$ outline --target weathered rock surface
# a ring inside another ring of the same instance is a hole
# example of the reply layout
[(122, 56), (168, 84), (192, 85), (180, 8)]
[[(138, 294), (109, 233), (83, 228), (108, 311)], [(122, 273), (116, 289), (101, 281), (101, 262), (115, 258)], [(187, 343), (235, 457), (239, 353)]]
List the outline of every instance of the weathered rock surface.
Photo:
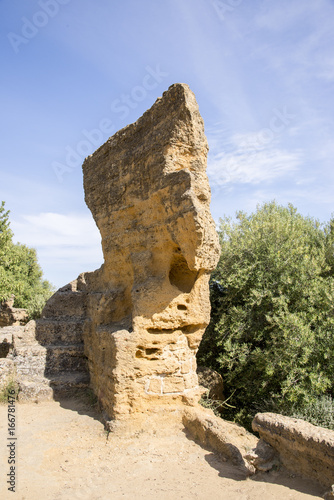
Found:
[(201, 339), (209, 320), (210, 307), (208, 286), (209, 274), (216, 266), (219, 255), (219, 246), (214, 223), (209, 210), (210, 190), (206, 173), (207, 143), (202, 119), (194, 96), (187, 85), (177, 84), (170, 87), (137, 122), (120, 130), (83, 163), (85, 198), (101, 233), (104, 258), (104, 264), (100, 270), (85, 276), (88, 292), (87, 313), (89, 319), (86, 323), (84, 338), (92, 385), (106, 413), (112, 418), (119, 418), (138, 411), (145, 412), (158, 406), (181, 404), (184, 399), (198, 399), (199, 395), (195, 356)]
[[(39, 399), (38, 387), (40, 383), (37, 377), (44, 377), (53, 395), (66, 395), (74, 390), (89, 387), (89, 377), (87, 359), (84, 353), (83, 332), (86, 316), (86, 297), (85, 284), (81, 275), (76, 280), (58, 290), (49, 300), (43, 310), (42, 318), (36, 321), (34, 340), (43, 353), (44, 358), (35, 372), (30, 369), (25, 376), (31, 391), (34, 383), (37, 381), (36, 386), (37, 395)], [(25, 335), (20, 342), (14, 342), (15, 348), (14, 352), (20, 366), (32, 367), (31, 357), (37, 348), (32, 341), (27, 342)]]
[(26, 309), (20, 308), (13, 308), (14, 302), (14, 295), (6, 301), (5, 301), (0, 304), (0, 327), (4, 327), (14, 325), (23, 325), (27, 323), (28, 319), (28, 314)]
[(226, 421), (214, 415), (211, 410), (204, 410), (200, 408), (191, 408), (184, 409), (183, 416), (183, 424), (193, 437), (202, 444), (218, 452), (223, 457), (231, 461), (243, 469), (247, 475), (253, 474), (257, 471), (265, 471), (270, 470), (273, 466), (279, 462), (277, 454), (273, 448), (268, 444), (262, 441), (242, 427), (234, 423)]
[(10, 381), (14, 379), (15, 372), (15, 368), (14, 364), (12, 360), (8, 358), (4, 358), (0, 359), (0, 391), (2, 391), (8, 385)]
[(6, 358), (9, 353), (12, 349), (13, 347), (13, 333), (20, 327), (16, 326), (7, 326), (9, 327), (4, 327), (0, 328), (0, 358)]
[(317, 480), (325, 486), (331, 486), (334, 482), (334, 431), (315, 426), (309, 423), (299, 419), (287, 417), (278, 414), (270, 413), (260, 413), (255, 416), (252, 424), (253, 430), (259, 433), (261, 438), (278, 451), (282, 463), (289, 469), (297, 473)]
[(14, 338), (15, 334), (19, 334), (24, 330), (24, 326), (15, 325), (13, 326), (1, 327), (0, 330), (0, 391), (4, 389), (8, 384), (16, 379), (16, 372), (15, 365), (13, 361), (12, 356), (14, 345)]
[(223, 401), (225, 399), (223, 392), (224, 385), (223, 384), (223, 380), (220, 374), (214, 370), (210, 368), (202, 366), (197, 366), (197, 372), (199, 384), (204, 387), (208, 390), (208, 396), (210, 399)]
[(39, 401), (51, 399), (55, 396), (66, 396), (80, 389), (87, 388), (90, 381), (86, 357), (84, 353), (83, 334), (84, 323), (86, 319), (85, 312), (85, 306), (86, 294), (84, 290), (85, 286), (80, 275), (78, 279), (60, 289), (50, 298), (43, 311), (43, 317), (36, 321), (30, 321), (26, 326), (14, 326), (0, 329), (0, 351), (4, 352), (7, 358), (0, 360), (1, 386), (5, 386), (8, 381), (14, 377), (19, 387), (19, 399)]

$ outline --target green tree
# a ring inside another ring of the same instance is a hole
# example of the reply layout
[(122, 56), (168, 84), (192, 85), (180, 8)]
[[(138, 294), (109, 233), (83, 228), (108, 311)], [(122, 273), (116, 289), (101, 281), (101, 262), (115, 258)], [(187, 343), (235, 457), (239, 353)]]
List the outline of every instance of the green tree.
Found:
[(19, 307), (27, 308), (30, 318), (38, 317), (46, 301), (52, 294), (54, 290), (52, 285), (46, 280), (42, 278), (43, 274), (37, 260), (37, 255), (35, 250), (19, 243), (14, 244), (12, 240), (13, 234), (10, 228), (9, 215), (9, 211), (5, 211), (5, 204), (3, 201), (0, 208), (0, 301), (7, 300), (13, 293), (15, 296), (14, 306)]
[(229, 218), (222, 219), (219, 232), (222, 250), (220, 261), (211, 279), (211, 297), (212, 309), (211, 322), (202, 341), (198, 356), (200, 362), (218, 370), (224, 378), (226, 397), (231, 396), (230, 403), (236, 407), (227, 415), (247, 425), (257, 411), (276, 411), (291, 415), (292, 410), (310, 405), (321, 395), (333, 396), (334, 354), (334, 283), (330, 257), (331, 238), (333, 226), (322, 227), (320, 223), (312, 218), (303, 216), (291, 205), (284, 207), (273, 201), (258, 208), (251, 216), (239, 211), (235, 223)]
[(9, 216), (9, 211), (5, 211), (5, 203), (6, 202), (2, 201), (0, 209), (0, 302), (8, 298), (10, 294), (9, 292), (10, 284), (8, 273), (6, 273), (6, 268), (8, 261), (10, 250), (12, 246), (12, 237), (13, 235), (10, 229)]
[(334, 277), (334, 215), (332, 215), (331, 219), (325, 229), (326, 239), (326, 260), (328, 264), (329, 268), (327, 275), (332, 276)]

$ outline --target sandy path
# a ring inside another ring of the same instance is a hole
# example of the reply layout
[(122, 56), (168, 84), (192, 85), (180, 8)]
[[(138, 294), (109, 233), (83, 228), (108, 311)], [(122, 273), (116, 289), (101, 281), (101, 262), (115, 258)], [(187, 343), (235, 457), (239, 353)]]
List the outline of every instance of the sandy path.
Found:
[(122, 439), (110, 434), (108, 438), (94, 410), (84, 402), (75, 400), (34, 404), (16, 404), (17, 432), (17, 481), (15, 494), (7, 490), (6, 477), (9, 467), (7, 463), (7, 405), (0, 405), (0, 451), (1, 455), (0, 496), (2, 500), (12, 499), (29, 500), (105, 499), (164, 500), (178, 499), (223, 500), (296, 500), (320, 498), (324, 491), (313, 482), (289, 475), (282, 470), (259, 475), (251, 479), (245, 479), (237, 467), (222, 461), (213, 453), (204, 449), (188, 438), (181, 429), (159, 436), (140, 433), (135, 437)]

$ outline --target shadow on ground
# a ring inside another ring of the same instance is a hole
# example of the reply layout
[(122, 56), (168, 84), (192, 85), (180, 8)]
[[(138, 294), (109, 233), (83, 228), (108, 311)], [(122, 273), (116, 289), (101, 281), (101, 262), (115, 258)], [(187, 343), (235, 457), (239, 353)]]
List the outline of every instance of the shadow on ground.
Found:
[[(293, 474), (282, 466), (278, 467), (276, 465), (273, 469), (267, 472), (259, 472), (254, 475), (249, 477), (249, 481), (268, 483), (280, 485), (299, 492), (305, 494), (321, 497), (325, 492), (327, 490), (315, 481)], [(239, 468), (228, 462), (224, 462), (217, 453), (211, 451), (210, 453), (205, 456), (205, 460), (209, 463), (209, 465), (218, 471), (219, 477), (236, 479), (241, 481), (247, 479), (247, 475), (239, 469), (238, 473), (235, 471)]]

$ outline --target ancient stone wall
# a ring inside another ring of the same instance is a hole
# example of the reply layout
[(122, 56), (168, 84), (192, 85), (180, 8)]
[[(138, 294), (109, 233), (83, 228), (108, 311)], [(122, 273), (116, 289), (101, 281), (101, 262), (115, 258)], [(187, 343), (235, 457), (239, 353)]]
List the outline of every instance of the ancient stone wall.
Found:
[(83, 275), (80, 275), (77, 279), (57, 291), (48, 301), (42, 313), (42, 318), (35, 321), (31, 321), (24, 326), (12, 326), (0, 329), (0, 359), (0, 380), (0, 389), (5, 386), (11, 379), (15, 379), (19, 389), (18, 397), (20, 401), (28, 400), (41, 401), (75, 393), (79, 390), (89, 386), (89, 376), (87, 364), (87, 359), (84, 354), (83, 331), (86, 319), (86, 301), (87, 297)]

